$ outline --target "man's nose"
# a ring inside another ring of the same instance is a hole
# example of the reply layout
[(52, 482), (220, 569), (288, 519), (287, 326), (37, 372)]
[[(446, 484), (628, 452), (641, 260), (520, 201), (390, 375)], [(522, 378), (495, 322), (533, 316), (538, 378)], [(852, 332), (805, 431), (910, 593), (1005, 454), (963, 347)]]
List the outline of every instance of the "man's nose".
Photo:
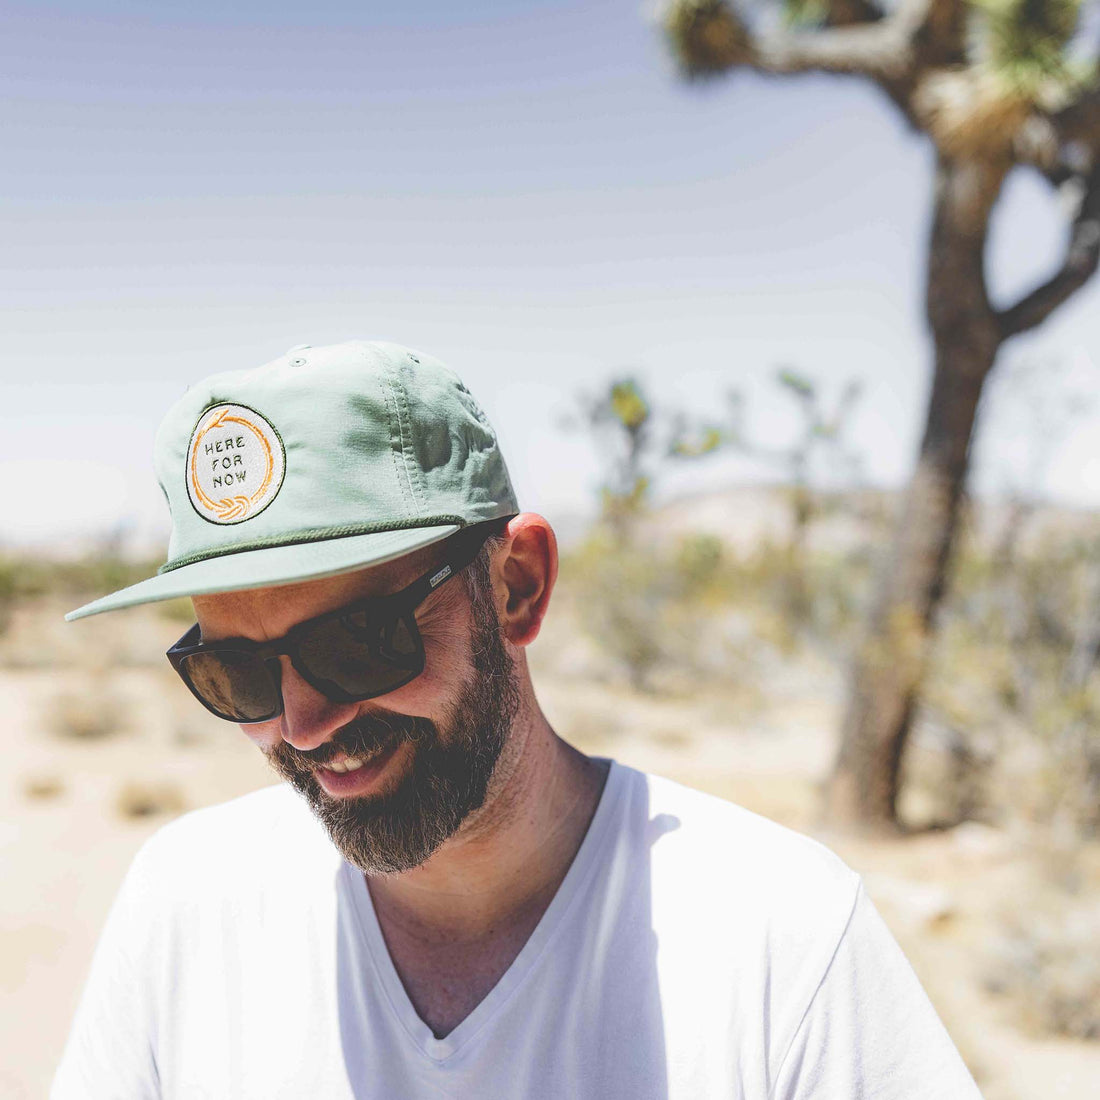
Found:
[(308, 751), (330, 740), (334, 732), (351, 721), (357, 713), (357, 705), (337, 703), (328, 699), (304, 680), (292, 666), (287, 656), (281, 656), (281, 679), (284, 710), (281, 720), (283, 740), (301, 751)]

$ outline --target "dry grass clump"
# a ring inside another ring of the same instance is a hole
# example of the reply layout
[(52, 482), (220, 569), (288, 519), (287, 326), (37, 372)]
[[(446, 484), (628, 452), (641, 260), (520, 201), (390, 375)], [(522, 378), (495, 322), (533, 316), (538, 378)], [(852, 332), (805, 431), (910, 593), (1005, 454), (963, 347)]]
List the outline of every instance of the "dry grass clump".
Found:
[(53, 698), (47, 709), (44, 722), (46, 729), (56, 737), (68, 740), (83, 741), (101, 740), (118, 733), (125, 728), (125, 709), (122, 702), (109, 686), (91, 685), (83, 690), (73, 690), (61, 693)]
[(59, 797), (65, 790), (64, 785), (58, 777), (49, 775), (32, 775), (25, 778), (23, 782), (23, 793), (28, 799), (45, 801)]
[(137, 819), (160, 815), (176, 815), (183, 812), (186, 808), (185, 800), (181, 791), (175, 784), (165, 781), (156, 782), (134, 781), (125, 785), (118, 793), (116, 800), (116, 810), (122, 818)]

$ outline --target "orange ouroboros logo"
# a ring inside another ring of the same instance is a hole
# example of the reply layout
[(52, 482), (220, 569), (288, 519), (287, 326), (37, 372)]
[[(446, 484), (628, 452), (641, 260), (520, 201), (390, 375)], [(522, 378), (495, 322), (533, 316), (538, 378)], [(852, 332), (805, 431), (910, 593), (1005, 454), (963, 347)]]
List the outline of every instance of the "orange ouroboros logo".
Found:
[(199, 419), (188, 446), (186, 478), (190, 501), (200, 516), (216, 524), (236, 524), (253, 517), (269, 505), (281, 488), (285, 471), (285, 454), (281, 438), (268, 420), (251, 408), (234, 404), (220, 404), (207, 409)]

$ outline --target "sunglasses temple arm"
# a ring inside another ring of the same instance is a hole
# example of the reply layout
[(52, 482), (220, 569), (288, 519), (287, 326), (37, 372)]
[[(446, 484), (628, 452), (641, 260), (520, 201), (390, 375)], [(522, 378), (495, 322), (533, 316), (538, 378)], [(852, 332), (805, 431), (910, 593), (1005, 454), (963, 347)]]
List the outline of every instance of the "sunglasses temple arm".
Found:
[[(480, 537), (469, 538), (469, 532), (461, 532), (453, 537), (457, 543), (437, 570), (419, 579), (409, 586), (405, 594), (414, 606), (420, 602), (444, 583), (460, 572), (476, 558), (490, 532), (479, 532)], [(459, 543), (463, 535), (468, 537)]]

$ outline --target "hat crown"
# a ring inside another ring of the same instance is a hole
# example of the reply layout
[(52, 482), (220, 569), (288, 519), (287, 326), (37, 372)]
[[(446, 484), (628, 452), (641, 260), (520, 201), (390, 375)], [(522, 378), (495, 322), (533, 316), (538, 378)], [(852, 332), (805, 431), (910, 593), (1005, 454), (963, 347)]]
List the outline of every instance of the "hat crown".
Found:
[(363, 533), (456, 523), (466, 525), (519, 511), (496, 435), (476, 400), (456, 374), (435, 358), (393, 343), (354, 341), (324, 347), (298, 347), (259, 368), (216, 374), (192, 386), (167, 414), (156, 436), (155, 467), (173, 518), (168, 560), (162, 571), (228, 553)]

